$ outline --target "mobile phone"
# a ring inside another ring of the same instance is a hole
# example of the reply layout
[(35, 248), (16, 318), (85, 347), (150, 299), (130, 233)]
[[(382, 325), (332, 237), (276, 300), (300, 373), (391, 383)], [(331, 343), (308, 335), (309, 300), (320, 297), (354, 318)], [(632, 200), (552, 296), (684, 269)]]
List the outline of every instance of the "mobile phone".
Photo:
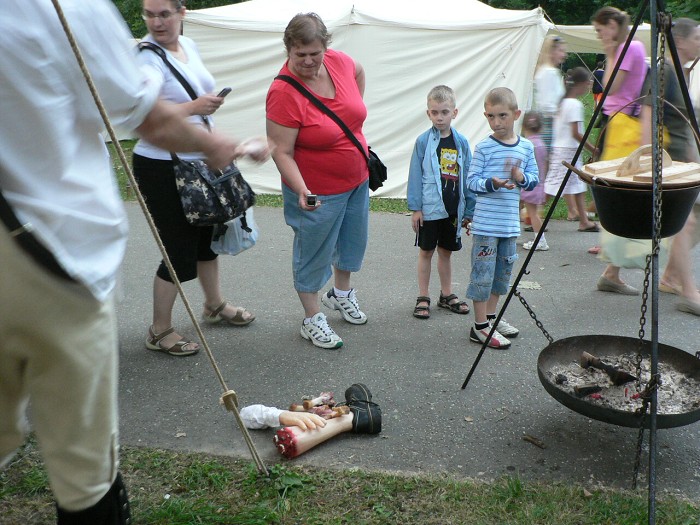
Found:
[(225, 87), (219, 92), (217, 96), (220, 97), (226, 97), (232, 90), (232, 88), (230, 87)]
[(317, 195), (313, 194), (307, 194), (306, 197), (306, 202), (307, 206), (314, 206), (314, 208), (317, 204)]

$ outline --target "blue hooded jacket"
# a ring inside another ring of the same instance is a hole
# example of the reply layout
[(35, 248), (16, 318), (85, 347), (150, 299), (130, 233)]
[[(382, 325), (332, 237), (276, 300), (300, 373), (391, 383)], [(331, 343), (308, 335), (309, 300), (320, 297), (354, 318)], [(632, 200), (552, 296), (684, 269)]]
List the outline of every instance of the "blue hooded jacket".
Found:
[[(437, 220), (447, 218), (448, 214), (445, 208), (442, 196), (442, 187), (440, 167), (437, 155), (437, 150), (440, 140), (440, 132), (433, 126), (417, 138), (410, 164), (407, 191), (407, 204), (410, 211), (422, 211), (424, 220)], [(466, 181), (472, 155), (467, 139), (453, 128), (450, 128), (458, 151), (457, 162), (459, 169), (459, 194), (458, 221), (460, 225), (465, 218), (472, 219), (476, 200), (475, 195), (467, 189)], [(458, 227), (458, 236), (462, 233)]]

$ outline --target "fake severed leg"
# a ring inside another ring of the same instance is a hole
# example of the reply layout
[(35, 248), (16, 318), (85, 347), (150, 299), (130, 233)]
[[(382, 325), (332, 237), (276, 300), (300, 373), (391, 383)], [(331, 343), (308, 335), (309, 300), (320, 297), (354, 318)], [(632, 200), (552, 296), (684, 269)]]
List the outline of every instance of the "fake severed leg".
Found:
[(324, 427), (311, 430), (303, 430), (296, 426), (285, 427), (278, 430), (273, 440), (279, 452), (284, 456), (291, 459), (340, 434), (352, 430), (354, 414), (352, 412), (341, 416), (327, 420)]

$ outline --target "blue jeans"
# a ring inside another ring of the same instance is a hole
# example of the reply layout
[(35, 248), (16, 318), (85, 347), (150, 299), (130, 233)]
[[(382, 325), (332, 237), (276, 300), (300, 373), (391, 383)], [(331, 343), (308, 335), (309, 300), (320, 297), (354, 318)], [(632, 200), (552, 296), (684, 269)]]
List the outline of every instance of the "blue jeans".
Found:
[(294, 230), (293, 259), (293, 276), (295, 289), (299, 292), (313, 293), (319, 291), (332, 275), (332, 266), (344, 271), (358, 272), (361, 268), (368, 240), (369, 200), (368, 182), (366, 182), (354, 189), (344, 193), (332, 195), (317, 195), (321, 205), (312, 211), (305, 211), (298, 206), (298, 195), (283, 184), (284, 210), (285, 221)]
[(466, 294), (468, 298), (478, 302), (486, 302), (492, 294), (500, 296), (507, 294), (510, 284), (510, 280), (514, 263), (518, 260), (516, 241), (517, 237), (511, 237), (503, 238), (479, 235), (473, 235), (471, 258), (472, 267), (469, 285)]

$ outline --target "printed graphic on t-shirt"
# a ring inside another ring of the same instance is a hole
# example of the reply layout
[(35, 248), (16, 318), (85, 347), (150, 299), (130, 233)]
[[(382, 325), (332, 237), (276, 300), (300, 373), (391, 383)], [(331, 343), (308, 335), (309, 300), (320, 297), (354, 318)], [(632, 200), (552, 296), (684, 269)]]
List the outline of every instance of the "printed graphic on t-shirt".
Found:
[(458, 152), (454, 138), (451, 133), (449, 137), (441, 137), (437, 150), (437, 154), (440, 166), (443, 200), (447, 213), (451, 216), (457, 215), (459, 200), (458, 180), (459, 172), (459, 166), (457, 161)]
[(456, 148), (442, 147), (440, 149), (440, 168), (442, 177), (449, 180), (457, 180), (459, 168), (457, 162), (457, 158), (458, 152)]

